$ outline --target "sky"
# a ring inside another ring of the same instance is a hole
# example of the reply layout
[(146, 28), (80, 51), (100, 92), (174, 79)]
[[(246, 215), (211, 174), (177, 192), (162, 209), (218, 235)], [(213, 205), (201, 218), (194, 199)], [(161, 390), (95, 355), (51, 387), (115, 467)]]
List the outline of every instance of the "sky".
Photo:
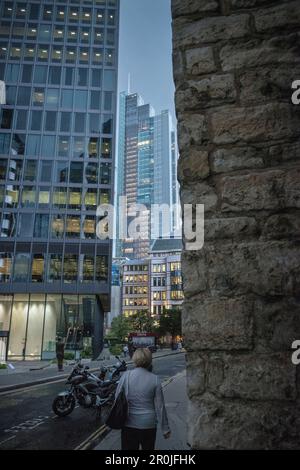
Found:
[(165, 109), (169, 109), (175, 123), (174, 98), (174, 86), (172, 72), (172, 44), (171, 21), (171, 0), (120, 0), (121, 7), (120, 24), (119, 59), (119, 92), (128, 90), (128, 74), (130, 74), (130, 91), (139, 93), (146, 103), (151, 103), (157, 113)]

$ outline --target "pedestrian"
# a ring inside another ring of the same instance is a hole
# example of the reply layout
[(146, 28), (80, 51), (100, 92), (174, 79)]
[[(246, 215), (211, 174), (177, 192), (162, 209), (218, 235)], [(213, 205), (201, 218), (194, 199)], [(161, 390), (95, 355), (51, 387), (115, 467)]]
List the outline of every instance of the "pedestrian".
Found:
[(177, 348), (180, 352), (182, 349), (182, 344), (180, 340), (177, 345)]
[(58, 371), (63, 371), (63, 370), (64, 350), (65, 346), (63, 341), (61, 337), (59, 337), (57, 338), (56, 347), (56, 355), (58, 367)]
[(127, 356), (129, 350), (127, 345), (124, 345), (123, 350), (124, 357), (128, 357)]
[(147, 348), (138, 348), (134, 353), (132, 358), (135, 365), (134, 369), (124, 373), (120, 380), (116, 393), (116, 398), (124, 386), (128, 404), (128, 417), (124, 427), (121, 429), (121, 442), (122, 450), (139, 450), (140, 445), (143, 450), (154, 450), (158, 422), (161, 427), (165, 439), (169, 438), (171, 433), (169, 428), (162, 387), (159, 378), (151, 372), (152, 366), (152, 352)]

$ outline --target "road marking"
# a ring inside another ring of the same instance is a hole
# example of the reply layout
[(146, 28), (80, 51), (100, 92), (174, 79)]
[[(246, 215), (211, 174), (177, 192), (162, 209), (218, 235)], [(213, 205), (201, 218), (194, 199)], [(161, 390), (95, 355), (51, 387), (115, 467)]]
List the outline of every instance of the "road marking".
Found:
[(109, 429), (104, 423), (99, 429), (94, 432), (80, 444), (73, 450), (86, 450), (85, 447), (86, 447), (94, 440), (99, 437), (105, 432)]
[(17, 437), (16, 436), (15, 434), (14, 436), (12, 436), (5, 440), (0, 442), (0, 446), (1, 445)]

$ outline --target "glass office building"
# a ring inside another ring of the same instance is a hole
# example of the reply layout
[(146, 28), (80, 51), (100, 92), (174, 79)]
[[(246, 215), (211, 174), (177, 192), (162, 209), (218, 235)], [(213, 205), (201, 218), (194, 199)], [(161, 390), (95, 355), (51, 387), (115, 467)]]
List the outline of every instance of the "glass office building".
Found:
[[(164, 110), (157, 115), (151, 105), (145, 104), (139, 93), (127, 94), (123, 91), (120, 95), (119, 118), (118, 176), (118, 190), (117, 197), (126, 196), (128, 207), (135, 204), (142, 204), (148, 209), (139, 213), (139, 219), (145, 222), (147, 228), (144, 232), (140, 231), (140, 238), (136, 240), (128, 238), (123, 240), (118, 240), (116, 244), (116, 256), (132, 259), (141, 259), (147, 257), (149, 253), (153, 229), (156, 222), (152, 220), (150, 210), (152, 204), (165, 205), (171, 208), (178, 202), (177, 164), (178, 154), (175, 134), (169, 110)], [(154, 238), (172, 236), (178, 223), (179, 214), (170, 209), (164, 219), (161, 212), (158, 224), (158, 234)], [(117, 235), (119, 232), (119, 225), (117, 220)], [(128, 225), (132, 219), (128, 217)]]
[(65, 339), (67, 350), (91, 348), (96, 357), (102, 348), (103, 317), (110, 305), (111, 241), (96, 238), (96, 209), (99, 204), (112, 202), (113, 186), (118, 46), (119, 0), (93, 0), (37, 1), (26, 2), (1, 1), (0, 48), (0, 78), (6, 85), (6, 104), (0, 106), (0, 360), (50, 358), (55, 356), (55, 342), (58, 335)]

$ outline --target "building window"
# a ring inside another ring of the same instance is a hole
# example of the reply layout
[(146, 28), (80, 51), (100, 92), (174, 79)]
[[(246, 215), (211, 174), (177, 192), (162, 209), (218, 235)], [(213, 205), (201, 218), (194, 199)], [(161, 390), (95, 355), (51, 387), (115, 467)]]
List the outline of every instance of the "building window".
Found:
[(49, 107), (58, 107), (59, 99), (59, 90), (57, 89), (49, 89), (47, 90), (46, 105)]
[(61, 136), (59, 137), (58, 150), (58, 155), (62, 157), (66, 157), (69, 156), (70, 146), (70, 137), (66, 136)]
[(23, 160), (10, 159), (8, 170), (8, 174), (7, 176), (8, 180), (13, 181), (20, 181), (22, 176), (23, 162)]
[(17, 253), (15, 257), (14, 264), (14, 270), (13, 281), (16, 282), (27, 282), (28, 274), (30, 266), (30, 254), (26, 253)]
[(53, 193), (53, 204), (55, 208), (63, 209), (66, 207), (67, 201), (67, 189), (65, 188), (54, 188)]
[(52, 215), (51, 226), (51, 237), (60, 239), (64, 237), (65, 227), (65, 217), (62, 215)]
[(96, 255), (96, 280), (99, 281), (107, 281), (108, 279), (108, 260), (107, 256)]
[(85, 110), (87, 106), (87, 100), (88, 98), (87, 91), (81, 90), (75, 90), (74, 101), (74, 105), (75, 109), (81, 110)]
[(79, 133), (85, 133), (86, 119), (86, 114), (84, 113), (75, 113), (74, 128), (74, 132)]
[(27, 136), (26, 145), (26, 149), (25, 154), (27, 155), (34, 156), (38, 156), (40, 152), (40, 139), (41, 141), (40, 135), (29, 135)]
[(23, 86), (19, 87), (18, 92), (17, 104), (23, 106), (29, 106), (30, 102), (31, 92), (31, 88), (29, 87), (21, 87)]
[(19, 109), (15, 112), (17, 113), (16, 124), (16, 129), (21, 131), (25, 131), (27, 127), (27, 119), (28, 111), (26, 111), (23, 109)]
[(42, 119), (43, 115), (42, 111), (31, 111), (31, 118), (30, 129), (33, 130), (37, 131), (41, 130)]
[(76, 158), (83, 158), (85, 157), (86, 145), (86, 141), (85, 137), (74, 137), (73, 142), (73, 157)]
[(70, 183), (82, 183), (83, 181), (83, 163), (75, 162), (71, 162), (70, 167)]
[(82, 282), (92, 282), (94, 279), (94, 257), (92, 256), (84, 255), (83, 262)]
[(101, 157), (104, 158), (111, 158), (112, 156), (112, 139), (110, 138), (102, 138), (101, 153)]
[(45, 130), (48, 131), (56, 131), (56, 129), (57, 113), (54, 111), (47, 111), (45, 114)]
[(40, 187), (39, 189), (38, 200), (38, 204), (40, 208), (48, 208), (50, 203), (50, 188), (48, 187)]
[(72, 114), (69, 112), (63, 112), (61, 113), (60, 126), (60, 131), (63, 132), (70, 132), (71, 126), (71, 118)]
[(5, 78), (6, 82), (10, 83), (14, 83), (18, 82), (19, 73), (20, 69), (20, 65), (18, 64), (7, 64)]
[[(73, 86), (74, 84), (74, 69), (70, 67), (66, 67), (68, 68), (64, 68), (63, 79), (63, 84), (67, 86)], [(63, 90), (64, 93), (67, 90)]]
[(91, 91), (90, 94), (90, 102), (89, 107), (90, 109), (100, 111), (101, 109), (101, 103), (100, 92), (98, 91)]
[(36, 181), (37, 175), (37, 170), (38, 162), (35, 160), (26, 160), (25, 168), (24, 173), (24, 181), (28, 181), (32, 182)]
[(45, 99), (45, 90), (42, 88), (34, 88), (33, 91), (33, 104), (34, 106), (38, 106), (40, 107), (44, 105)]
[(34, 61), (35, 55), (36, 45), (34, 44), (25, 44), (24, 49), (24, 60), (27, 61)]
[(59, 183), (63, 183), (68, 181), (68, 162), (66, 161), (62, 162), (58, 161), (60, 162), (56, 162), (55, 177), (55, 182)]
[(47, 278), (48, 282), (52, 282), (61, 281), (62, 269), (62, 255), (58, 254), (50, 254), (49, 256), (48, 269), (48, 273)]
[(13, 110), (11, 109), (3, 109), (1, 115), (1, 128), (4, 129), (10, 129), (12, 128), (13, 114)]
[(34, 282), (43, 282), (44, 280), (44, 255), (42, 254), (34, 254), (33, 257), (32, 264), (31, 277), (31, 281)]
[(85, 216), (83, 219), (83, 228), (84, 238), (87, 239), (95, 239), (96, 228), (95, 223), (95, 217), (91, 216)]
[(66, 237), (71, 238), (80, 238), (81, 226), (80, 220), (80, 216), (67, 216), (66, 225)]
[(88, 210), (96, 210), (97, 205), (97, 189), (88, 188), (85, 194), (84, 201), (85, 209)]
[(13, 154), (24, 155), (26, 138), (25, 135), (26, 134), (22, 134), (18, 133), (19, 134), (13, 134), (11, 149), (11, 154)]
[(77, 52), (77, 48), (73, 47), (68, 47), (66, 50), (66, 63), (69, 63), (74, 64), (76, 62)]
[(34, 207), (36, 202), (36, 188), (31, 186), (24, 186), (23, 189), (22, 193), (21, 206), (24, 207)]
[(41, 161), (41, 168), (40, 181), (43, 182), (51, 182), (52, 177), (52, 173), (53, 161)]
[(64, 28), (60, 26), (56, 25), (55, 24), (54, 29), (53, 36), (54, 42), (63, 42), (64, 40)]
[(47, 4), (49, 5), (44, 5), (43, 10), (43, 17), (42, 15), (43, 20), (50, 21), (52, 21), (53, 7), (51, 4)]
[[(10, 253), (2, 253), (4, 252), (0, 253), (0, 281), (1, 283), (5, 283), (10, 282), (11, 278), (12, 270), (12, 254)], [(7, 327), (8, 331), (9, 327)]]
[(49, 78), (48, 83), (52, 85), (60, 85), (61, 79), (61, 67), (51, 66), (49, 69)]
[[(76, 70), (76, 81), (75, 85), (78, 86), (87, 86), (88, 84), (88, 69), (86, 68), (79, 68), (77, 69)], [(85, 99), (87, 99), (86, 95), (85, 94)], [(86, 108), (86, 105), (85, 106)]]
[(34, 77), (33, 79), (34, 83), (43, 84), (45, 84), (47, 80), (47, 66), (39, 65), (38, 64), (35, 68), (34, 73)]
[(4, 212), (3, 214), (1, 226), (1, 237), (7, 238), (8, 237), (14, 237), (16, 232), (16, 225), (17, 215), (13, 213), (8, 213)]
[(47, 157), (54, 158), (55, 154), (55, 144), (56, 140), (55, 136), (44, 135), (42, 141), (42, 151), (41, 153), (43, 157)]
[(89, 132), (91, 133), (95, 133), (99, 134), (100, 132), (100, 115), (96, 114), (89, 114)]
[(33, 234), (33, 228), (34, 214), (32, 213), (21, 213), (19, 215), (17, 236), (21, 238), (32, 238)]
[(49, 47), (44, 45), (40, 46), (38, 46), (37, 59), (40, 62), (47, 62), (49, 59)]
[(102, 133), (105, 134), (112, 134), (113, 130), (113, 116), (111, 115), (105, 115), (103, 116), (102, 129)]
[(41, 24), (38, 31), (38, 40), (41, 42), (50, 42), (52, 34), (52, 28), (51, 24)]
[(69, 188), (69, 194), (68, 207), (69, 209), (80, 210), (81, 208), (81, 189), (79, 188)]
[(96, 163), (88, 163), (86, 166), (85, 170), (85, 174), (86, 182), (90, 184), (97, 184), (98, 182), (98, 164)]
[(99, 69), (92, 69), (91, 74), (91, 83), (90, 83), (92, 87), (101, 87), (102, 79), (102, 71)]
[(78, 255), (72, 254), (66, 254), (64, 257), (64, 269), (63, 280), (68, 283), (71, 282), (76, 282), (77, 280), (78, 266)]
[(63, 108), (72, 109), (73, 107), (73, 90), (64, 89), (62, 90), (61, 101), (61, 105)]

